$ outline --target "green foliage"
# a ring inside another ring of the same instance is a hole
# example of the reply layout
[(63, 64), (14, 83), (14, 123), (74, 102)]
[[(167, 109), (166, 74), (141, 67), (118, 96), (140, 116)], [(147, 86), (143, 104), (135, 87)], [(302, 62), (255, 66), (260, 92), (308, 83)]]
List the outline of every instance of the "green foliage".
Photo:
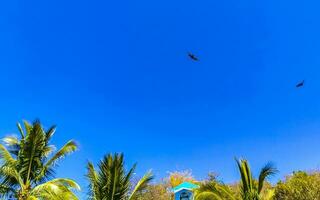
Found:
[(197, 195), (195, 199), (198, 200), (223, 200), (223, 198), (222, 198), (218, 195), (212, 192), (201, 192), (201, 193)]
[(206, 181), (205, 181), (200, 184), (200, 188), (196, 190), (195, 191), (195, 200), (234, 200), (236, 199), (233, 192), (232, 191), (229, 186), (226, 185), (216, 180), (211, 179)]
[(273, 167), (273, 165), (269, 163), (262, 168), (259, 175), (259, 179), (257, 180), (254, 179), (248, 162), (246, 161), (248, 160), (236, 160), (237, 164), (241, 177), (241, 182), (240, 180), (241, 186), (240, 191), (242, 200), (261, 200), (262, 198), (261, 192), (263, 188), (265, 181), (266, 178), (276, 173), (277, 171), (275, 167)]
[(183, 171), (179, 171), (169, 172), (169, 173), (168, 177), (164, 178), (160, 183), (149, 185), (146, 192), (142, 193), (139, 198), (139, 200), (152, 200), (150, 199), (159, 200), (170, 200), (174, 198), (174, 196), (172, 190), (175, 187), (184, 182), (190, 182), (195, 183), (197, 182), (192, 175), (191, 171), (189, 170), (185, 170)]
[[(89, 194), (89, 199), (94, 200), (173, 200), (172, 188), (186, 181), (199, 184), (199, 188), (195, 190), (195, 200), (312, 200), (316, 200), (320, 199), (320, 173), (316, 172), (308, 173), (300, 171), (296, 172), (289, 176), (283, 181), (278, 182), (275, 188), (265, 180), (277, 172), (276, 168), (270, 163), (264, 166), (261, 170), (257, 179), (253, 177), (249, 164), (246, 160), (236, 160), (241, 179), (238, 183), (232, 185), (228, 185), (218, 180), (215, 175), (210, 174), (208, 179), (204, 181), (196, 181), (190, 171), (173, 172), (161, 182), (157, 184), (150, 184), (153, 178), (152, 172), (146, 173), (143, 177), (135, 182), (132, 180), (136, 165), (126, 171), (124, 165), (124, 158), (123, 154), (108, 154), (98, 164), (97, 169), (90, 161), (87, 165), (87, 177), (90, 183)], [(55, 170), (58, 161), (77, 150), (77, 146), (75, 142), (71, 140), (58, 150), (50, 143), (51, 139), (55, 132), (55, 125), (46, 131), (38, 120), (31, 124), (25, 121), (22, 126), (18, 123), (19, 136), (8, 136), (3, 138), (3, 142), (0, 146), (0, 199), (35, 200), (78, 200), (73, 190), (80, 190), (80, 187), (72, 180), (64, 178), (54, 178)]]
[(157, 184), (149, 185), (146, 191), (146, 192), (140, 194), (139, 200), (168, 200), (172, 199), (173, 195), (171, 191), (170, 193), (170, 189), (168, 185), (168, 184), (162, 182)]
[(277, 200), (316, 200), (320, 199), (320, 173), (318, 172), (308, 173), (300, 171), (294, 173), (290, 176), (288, 176), (284, 182), (281, 181), (276, 185), (275, 190), (274, 199)]
[(80, 189), (78, 185), (73, 181), (69, 179), (53, 179), (55, 165), (58, 160), (73, 152), (77, 149), (77, 145), (72, 141), (70, 141), (54, 154), (55, 147), (50, 144), (50, 140), (56, 130), (54, 126), (45, 131), (39, 121), (35, 121), (32, 125), (25, 121), (24, 122), (24, 130), (19, 123), (18, 127), (21, 137), (9, 136), (3, 139), (5, 145), (0, 144), (0, 179), (1, 183), (0, 194), (3, 197), (14, 197), (19, 200), (56, 199), (66, 198), (72, 200), (77, 198), (72, 191), (72, 189)]
[[(251, 172), (249, 164), (246, 160), (237, 160), (237, 164), (241, 177), (240, 184), (234, 185), (227, 185), (218, 180), (216, 175), (210, 173), (207, 180), (199, 182), (195, 180), (189, 171), (178, 172), (170, 173), (168, 178), (165, 178), (166, 182), (161, 184), (163, 188), (170, 188), (187, 180), (199, 184), (199, 188), (195, 190), (195, 200), (270, 200), (273, 195), (273, 190), (271, 189), (271, 185), (266, 182), (266, 178), (267, 178), (278, 171), (270, 164), (265, 165), (261, 170), (258, 180), (254, 178)], [(168, 192), (161, 195), (157, 191), (157, 195), (153, 195), (149, 194), (149, 190), (144, 196), (143, 200), (152, 199), (165, 199), (164, 196), (168, 199)]]
[(109, 154), (102, 159), (98, 165), (98, 170), (95, 169), (93, 164), (89, 162), (87, 168), (87, 177), (90, 183), (89, 190), (89, 199), (94, 200), (135, 200), (139, 198), (139, 194), (146, 190), (153, 177), (151, 172), (146, 173), (138, 182), (134, 187), (131, 181), (136, 165), (135, 165), (127, 172), (125, 171), (124, 164), (124, 158), (123, 154), (115, 154), (113, 155)]

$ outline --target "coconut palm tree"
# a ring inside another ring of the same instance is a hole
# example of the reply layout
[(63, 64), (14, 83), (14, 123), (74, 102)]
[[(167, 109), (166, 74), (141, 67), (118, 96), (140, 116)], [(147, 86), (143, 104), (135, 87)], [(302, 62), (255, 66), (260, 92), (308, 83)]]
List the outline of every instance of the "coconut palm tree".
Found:
[(54, 146), (50, 144), (50, 140), (54, 134), (56, 129), (54, 125), (46, 131), (38, 120), (31, 124), (25, 121), (24, 122), (24, 130), (19, 123), (17, 124), (20, 135), (20, 139), (16, 136), (8, 136), (3, 139), (4, 145), (0, 143), (0, 195), (9, 199), (28, 200), (44, 200), (48, 199), (52, 200), (65, 199), (75, 200), (77, 198), (73, 192), (73, 189), (80, 189), (76, 182), (69, 179), (59, 178), (53, 179), (54, 173), (54, 169), (58, 161), (76, 150), (77, 146), (74, 141), (69, 141), (60, 149), (56, 152)]
[(241, 159), (240, 160), (236, 159), (237, 164), (241, 177), (241, 199), (244, 200), (258, 200), (262, 199), (261, 194), (266, 178), (267, 178), (277, 173), (277, 169), (270, 163), (267, 164), (261, 169), (258, 180), (255, 180), (252, 175), (250, 167), (247, 160)]
[(148, 172), (134, 185), (132, 182), (132, 177), (134, 173), (136, 166), (135, 164), (127, 173), (124, 167), (124, 158), (123, 154), (117, 154), (117, 153), (113, 155), (109, 154), (102, 159), (98, 165), (98, 170), (96, 170), (93, 164), (90, 161), (87, 166), (87, 177), (90, 183), (89, 188), (89, 199), (94, 200), (134, 200), (138, 199), (139, 195), (145, 190), (153, 178), (152, 172)]

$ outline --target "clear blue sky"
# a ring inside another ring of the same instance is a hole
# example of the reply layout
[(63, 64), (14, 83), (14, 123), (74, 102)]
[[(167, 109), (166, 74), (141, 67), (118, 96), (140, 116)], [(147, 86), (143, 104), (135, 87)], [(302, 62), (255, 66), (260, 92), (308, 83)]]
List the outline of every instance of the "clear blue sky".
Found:
[[(191, 169), (196, 177), (203, 178), (210, 170), (219, 173), (225, 182), (237, 181), (238, 177), (233, 158), (242, 156), (248, 159), (256, 172), (266, 161), (273, 161), (280, 170), (276, 180), (296, 169), (313, 169), (320, 166), (320, 136), (320, 54), (319, 1), (283, 1), (271, 0), (265, 1), (247, 0), (243, 1), (183, 0), (171, 1), (129, 0), (119, 1), (77, 0), (33, 1), (11, 0), (0, 2), (0, 89), (1, 93), (0, 104), (1, 115), (0, 136), (17, 132), (15, 125), (16, 121), (41, 119), (46, 127), (57, 123), (58, 129), (53, 141), (59, 146), (73, 137), (80, 143), (80, 150), (65, 160), (58, 171), (58, 175), (71, 177), (80, 182), (85, 192), (85, 164), (87, 160), (96, 162), (107, 152), (125, 152), (128, 164), (138, 161), (138, 175), (151, 168), (160, 179), (169, 171)], [(194, 52), (202, 60), (197, 63), (187, 59), (187, 51)], [(294, 85), (302, 79), (306, 79), (306, 86), (298, 91)]]

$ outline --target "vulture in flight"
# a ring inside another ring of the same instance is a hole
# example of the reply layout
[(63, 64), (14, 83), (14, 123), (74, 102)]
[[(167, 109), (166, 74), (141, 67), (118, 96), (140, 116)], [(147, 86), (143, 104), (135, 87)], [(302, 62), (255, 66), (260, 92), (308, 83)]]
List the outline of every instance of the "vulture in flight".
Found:
[(199, 61), (199, 60), (194, 54), (190, 53), (188, 53), (188, 55), (191, 59), (195, 61)]
[(304, 80), (302, 81), (296, 85), (296, 88), (299, 88), (304, 86)]

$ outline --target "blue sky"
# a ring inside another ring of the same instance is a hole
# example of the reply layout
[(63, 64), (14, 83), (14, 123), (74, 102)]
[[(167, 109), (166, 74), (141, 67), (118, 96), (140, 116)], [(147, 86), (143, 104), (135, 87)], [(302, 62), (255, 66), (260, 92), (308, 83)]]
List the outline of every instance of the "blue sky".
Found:
[[(192, 169), (195, 177), (202, 178), (210, 171), (216, 171), (225, 182), (232, 182), (239, 179), (233, 158), (242, 156), (248, 159), (256, 172), (266, 161), (273, 161), (280, 171), (275, 180), (297, 169), (314, 169), (319, 167), (320, 99), (319, 93), (320, 83), (320, 56), (319, 1), (256, 1), (252, 0), (238, 1), (186, 0), (168, 1), (127, 0), (121, 1), (73, 1), (31, 1), (12, 0), (0, 2), (0, 89), (1, 93), (0, 104), (1, 115), (0, 136), (16, 133), (15, 123), (23, 119), (32, 120), (39, 118), (47, 128), (54, 123), (59, 126), (53, 142), (59, 146), (73, 137), (80, 145), (80, 150), (65, 160), (58, 170), (58, 175), (74, 178), (85, 188), (85, 165), (88, 160), (96, 162), (105, 154), (111, 152), (125, 152), (128, 165), (138, 161), (138, 175), (151, 168), (160, 180), (169, 171)], [(199, 56), (201, 62), (193, 62), (186, 57), (189, 50)], [(297, 90), (294, 85), (302, 79), (306, 79), (306, 87)]]

